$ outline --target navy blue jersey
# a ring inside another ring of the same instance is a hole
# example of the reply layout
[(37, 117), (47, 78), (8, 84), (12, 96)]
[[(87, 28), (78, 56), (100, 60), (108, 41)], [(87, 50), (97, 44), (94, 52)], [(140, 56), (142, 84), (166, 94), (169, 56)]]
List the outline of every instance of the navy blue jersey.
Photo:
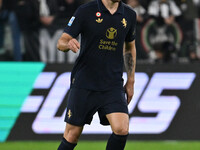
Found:
[(130, 42), (135, 39), (136, 17), (136, 12), (121, 1), (116, 13), (112, 15), (106, 8), (103, 4), (101, 0), (95, 0), (97, 1), (90, 2), (79, 7), (69, 22), (67, 26), (64, 31), (70, 35), (75, 38), (81, 33), (81, 45), (79, 57), (77, 59), (74, 67), (72, 71), (71, 80), (71, 87), (82, 88), (99, 91), (107, 90), (113, 88), (123, 88), (123, 81), (122, 77), (123, 69), (123, 52), (124, 42)]

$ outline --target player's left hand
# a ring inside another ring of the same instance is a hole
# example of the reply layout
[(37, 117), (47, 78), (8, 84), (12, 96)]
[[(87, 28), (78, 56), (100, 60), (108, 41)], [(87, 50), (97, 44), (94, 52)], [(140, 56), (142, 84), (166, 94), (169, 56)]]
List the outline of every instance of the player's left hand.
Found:
[(124, 87), (127, 97), (127, 103), (129, 104), (131, 101), (134, 94), (134, 83), (133, 82), (129, 82), (127, 81)]

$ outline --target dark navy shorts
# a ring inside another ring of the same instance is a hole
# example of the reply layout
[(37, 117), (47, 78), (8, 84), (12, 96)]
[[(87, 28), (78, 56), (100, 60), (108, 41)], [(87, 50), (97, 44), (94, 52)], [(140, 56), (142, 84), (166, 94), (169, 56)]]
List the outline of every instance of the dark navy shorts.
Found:
[(86, 124), (90, 124), (93, 118), (93, 116), (97, 111), (100, 119), (100, 123), (103, 125), (109, 125), (109, 123), (105, 115), (116, 112), (120, 112), (128, 114), (128, 111), (127, 102), (125, 98), (125, 91), (121, 89), (110, 89), (112, 90), (98, 92), (85, 89), (71, 88), (69, 94), (67, 102), (67, 109), (65, 118), (65, 122), (66, 122), (73, 125), (79, 126), (83, 126)]

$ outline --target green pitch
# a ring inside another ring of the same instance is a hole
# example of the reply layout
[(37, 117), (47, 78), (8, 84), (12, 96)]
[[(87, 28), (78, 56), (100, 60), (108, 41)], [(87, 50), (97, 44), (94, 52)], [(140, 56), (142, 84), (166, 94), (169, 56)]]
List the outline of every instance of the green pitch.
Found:
[[(186, 142), (180, 141), (129, 141), (126, 146), (126, 149), (124, 150), (200, 150), (200, 141), (193, 142), (187, 141)], [(5, 143), (0, 143), (0, 150), (57, 150), (57, 148), (59, 144), (59, 142), (7, 142)], [(106, 142), (104, 141), (96, 141), (92, 142), (84, 141), (80, 141), (75, 150), (105, 150), (106, 144)]]

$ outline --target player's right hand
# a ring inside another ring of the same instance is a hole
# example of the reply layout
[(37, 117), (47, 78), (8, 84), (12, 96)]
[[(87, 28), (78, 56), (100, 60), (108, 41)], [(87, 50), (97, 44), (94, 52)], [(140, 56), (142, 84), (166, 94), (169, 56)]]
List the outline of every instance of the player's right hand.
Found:
[(75, 53), (77, 53), (80, 48), (80, 44), (75, 38), (71, 38), (73, 39), (69, 40), (68, 44), (68, 48)]

